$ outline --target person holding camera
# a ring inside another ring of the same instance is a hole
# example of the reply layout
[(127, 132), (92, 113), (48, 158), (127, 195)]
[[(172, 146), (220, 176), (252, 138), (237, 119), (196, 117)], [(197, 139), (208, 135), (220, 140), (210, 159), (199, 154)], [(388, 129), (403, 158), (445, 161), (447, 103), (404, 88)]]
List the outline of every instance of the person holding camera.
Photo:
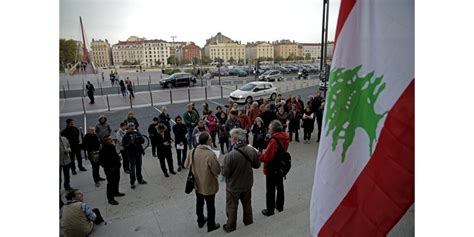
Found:
[(130, 180), (131, 188), (135, 190), (135, 182), (137, 179), (139, 184), (146, 184), (147, 182), (143, 179), (141, 171), (142, 165), (142, 156), (145, 153), (142, 145), (145, 141), (143, 137), (135, 128), (135, 123), (129, 123), (127, 132), (124, 136), (122, 140), (122, 144), (127, 152), (129, 158), (130, 168)]

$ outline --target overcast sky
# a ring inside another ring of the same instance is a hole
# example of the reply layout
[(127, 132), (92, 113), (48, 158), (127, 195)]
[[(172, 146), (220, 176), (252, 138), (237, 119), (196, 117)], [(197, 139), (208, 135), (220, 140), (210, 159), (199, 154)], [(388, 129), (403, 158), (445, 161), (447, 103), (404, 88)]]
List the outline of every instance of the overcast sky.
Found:
[[(243, 0), (237, 1), (219, 0), (77, 0), (60, 0), (60, 38), (80, 40), (80, 31), (79, 16), (82, 16), (88, 43), (93, 39), (107, 39), (112, 44), (125, 40), (132, 35), (149, 39), (161, 39), (172, 42), (171, 36), (177, 36), (176, 41), (193, 41), (201, 47), (205, 45), (205, 40), (220, 32), (234, 40), (238, 40), (242, 43), (259, 40), (266, 41), (272, 41), (282, 39), (288, 39), (303, 43), (321, 42), (322, 6), (323, 0), (293, 0), (289, 1), (275, 0)], [(330, 0), (329, 31), (328, 40), (333, 42), (334, 38), (340, 0)]]

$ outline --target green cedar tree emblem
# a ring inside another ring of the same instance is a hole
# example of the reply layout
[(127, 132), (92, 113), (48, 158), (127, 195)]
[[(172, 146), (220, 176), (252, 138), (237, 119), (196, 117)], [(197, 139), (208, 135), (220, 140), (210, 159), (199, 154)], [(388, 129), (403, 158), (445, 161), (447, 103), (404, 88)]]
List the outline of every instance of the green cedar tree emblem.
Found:
[(339, 140), (344, 140), (342, 147), (343, 148), (341, 162), (345, 160), (347, 151), (353, 142), (357, 128), (363, 129), (367, 134), (369, 138), (369, 154), (372, 154), (373, 146), (376, 136), (376, 131), (378, 123), (385, 115), (387, 111), (382, 114), (377, 114), (374, 107), (379, 95), (385, 88), (385, 84), (382, 80), (384, 76), (374, 77), (374, 70), (363, 77), (357, 74), (363, 65), (359, 65), (352, 69), (337, 68), (332, 70), (330, 74), (325, 119), (326, 137), (332, 130), (332, 150), (335, 150)]

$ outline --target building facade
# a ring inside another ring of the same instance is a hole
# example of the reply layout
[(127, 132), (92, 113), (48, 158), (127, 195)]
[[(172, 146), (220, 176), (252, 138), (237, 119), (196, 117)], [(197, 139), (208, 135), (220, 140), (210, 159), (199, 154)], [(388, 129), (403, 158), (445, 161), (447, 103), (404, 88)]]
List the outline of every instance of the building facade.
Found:
[(91, 46), (92, 53), (92, 57), (94, 62), (94, 65), (98, 67), (105, 67), (113, 65), (112, 58), (112, 52), (111, 47), (106, 38), (105, 41), (101, 40), (96, 40), (92, 39)]
[(181, 64), (191, 64), (193, 59), (194, 58), (198, 59), (196, 63), (200, 61), (201, 57), (201, 48), (198, 46), (193, 42), (188, 42), (185, 46), (178, 48), (176, 57)]
[(301, 46), (299, 46), (299, 44), (294, 41), (284, 40), (280, 40), (282, 41), (278, 41), (274, 42), (274, 54), (275, 58), (280, 57), (284, 58), (282, 59), (287, 59), (292, 57), (294, 58), (302, 56), (303, 51)]
[(206, 44), (204, 47), (204, 54), (214, 61), (219, 58), (223, 60), (224, 63), (232, 63), (245, 62), (246, 58), (245, 45), (240, 44), (240, 42), (231, 40), (231, 39), (223, 35), (219, 32), (217, 35), (207, 40), (206, 39)]
[(305, 57), (308, 55), (310, 56), (311, 60), (315, 60), (320, 58), (321, 50), (321, 44), (317, 43), (301, 43), (301, 45), (303, 49), (303, 57), (307, 58)]
[(163, 40), (159, 40), (155, 39), (156, 40), (144, 40), (144, 61), (143, 65), (148, 67), (153, 66), (163, 66), (167, 65), (167, 60), (170, 56), (172, 54), (171, 45), (170, 43)]
[(251, 43), (247, 44), (246, 49), (246, 53), (247, 59), (251, 62), (255, 62), (255, 60), (260, 58), (261, 59), (268, 60), (270, 61), (274, 59), (274, 47), (272, 44), (265, 42), (257, 42), (255, 43)]
[(134, 36), (130, 36), (126, 41), (120, 41), (112, 46), (112, 51), (113, 61), (115, 65), (134, 64), (141, 64), (144, 59), (144, 38), (139, 38)]

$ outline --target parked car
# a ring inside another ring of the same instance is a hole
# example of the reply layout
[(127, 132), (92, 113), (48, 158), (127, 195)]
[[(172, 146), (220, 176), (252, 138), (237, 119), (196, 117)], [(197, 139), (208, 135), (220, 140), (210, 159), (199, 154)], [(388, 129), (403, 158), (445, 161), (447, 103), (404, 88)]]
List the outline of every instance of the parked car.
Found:
[(270, 69), (274, 70), (278, 70), (282, 72), (280, 73), (287, 74), (291, 73), (291, 70), (288, 69), (281, 66), (274, 66)]
[(291, 71), (291, 73), (296, 73), (300, 70), (296, 67), (291, 65), (285, 65), (287, 66), (283, 66)]
[(226, 69), (222, 68), (219, 70), (220, 69), (215, 69), (211, 71), (210, 70), (210, 74), (211, 78), (218, 77), (220, 75), (221, 77), (225, 76), (229, 76), (229, 71)]
[(196, 77), (193, 75), (189, 73), (175, 73), (170, 76), (170, 77), (160, 80), (160, 86), (163, 88), (170, 88), (184, 86), (191, 86), (195, 84), (196, 82)]
[(233, 76), (244, 77), (248, 76), (248, 73), (247, 72), (237, 68), (233, 68), (228, 70), (230, 76)]
[(282, 78), (282, 73), (278, 70), (268, 70), (258, 77), (259, 81), (277, 81), (275, 80), (281, 81), (283, 77)]
[(264, 98), (271, 100), (275, 100), (278, 90), (272, 83), (268, 82), (251, 82), (242, 86), (238, 89), (230, 93), (230, 99), (239, 104), (244, 103), (250, 103), (254, 100)]
[(300, 69), (298, 72), (298, 79), (308, 79), (309, 74), (308, 70), (304, 69)]

